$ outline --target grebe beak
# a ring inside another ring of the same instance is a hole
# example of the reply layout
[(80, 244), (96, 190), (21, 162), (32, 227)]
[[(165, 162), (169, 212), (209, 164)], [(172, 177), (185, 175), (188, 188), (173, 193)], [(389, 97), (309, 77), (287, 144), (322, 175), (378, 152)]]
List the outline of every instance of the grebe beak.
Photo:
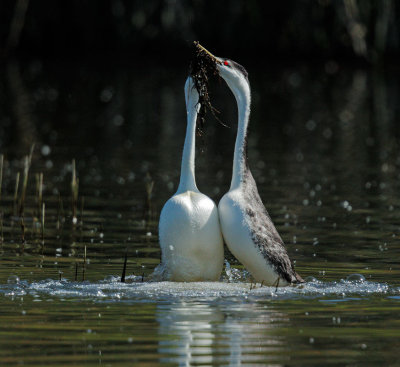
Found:
[(200, 45), (198, 41), (194, 41), (194, 45), (200, 50), (206, 53), (214, 60), (216, 64), (222, 64), (222, 63), (219, 59), (206, 49), (202, 46)]

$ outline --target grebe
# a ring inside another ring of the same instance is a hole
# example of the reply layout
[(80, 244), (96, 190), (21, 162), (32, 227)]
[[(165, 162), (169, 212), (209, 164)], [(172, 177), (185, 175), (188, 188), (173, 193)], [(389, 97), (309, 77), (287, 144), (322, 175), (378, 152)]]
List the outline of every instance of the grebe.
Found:
[(295, 272), (294, 267), (287, 253), (285, 246), (260, 198), (255, 181), (248, 166), (247, 155), (247, 132), (250, 112), (251, 96), (247, 72), (244, 67), (231, 60), (216, 57), (209, 53), (215, 60), (220, 75), (226, 82), (236, 99), (238, 110), (238, 125), (233, 162), (233, 171), (230, 189), (220, 200), (218, 208), (223, 237), (228, 247), (233, 254), (250, 272), (256, 281), (266, 285), (283, 286), (290, 284), (303, 282), (302, 278)]
[(184, 87), (187, 113), (187, 128), (182, 158), (180, 182), (177, 192), (167, 201), (161, 212), (159, 226), (159, 238), (162, 255), (161, 267), (164, 279), (174, 281), (214, 281), (219, 280), (223, 265), (224, 256), (223, 247), (223, 240), (220, 228), (217, 205), (210, 198), (200, 192), (196, 186), (194, 168), (195, 170), (195, 144), (196, 120), (200, 108), (199, 97), (192, 78), (188, 77)]

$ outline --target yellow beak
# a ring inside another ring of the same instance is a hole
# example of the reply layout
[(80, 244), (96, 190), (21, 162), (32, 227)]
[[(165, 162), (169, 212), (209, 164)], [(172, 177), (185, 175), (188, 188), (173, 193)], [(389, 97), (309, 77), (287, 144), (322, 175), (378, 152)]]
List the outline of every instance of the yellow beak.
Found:
[(222, 64), (222, 63), (219, 59), (206, 49), (202, 46), (200, 45), (198, 41), (194, 41), (194, 45), (200, 50), (206, 53), (218, 64)]

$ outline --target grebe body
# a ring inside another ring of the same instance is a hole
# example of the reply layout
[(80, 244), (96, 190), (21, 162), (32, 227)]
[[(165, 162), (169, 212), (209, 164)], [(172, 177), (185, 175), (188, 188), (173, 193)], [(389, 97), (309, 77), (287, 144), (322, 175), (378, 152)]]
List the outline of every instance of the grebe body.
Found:
[(248, 166), (247, 153), (247, 133), (250, 113), (251, 95), (247, 72), (242, 66), (229, 59), (216, 58), (217, 67), (220, 75), (226, 82), (235, 97), (238, 110), (238, 126), (234, 152), (232, 179), (230, 189), (221, 199), (218, 207), (222, 233), (226, 244), (235, 257), (247, 268), (257, 282), (261, 282), (266, 285), (283, 286), (295, 283), (303, 282), (302, 278), (295, 272), (294, 267), (287, 253), (285, 246), (274, 225), (259, 195), (255, 181)]
[(181, 175), (178, 190), (166, 203), (161, 212), (159, 226), (159, 238), (162, 255), (161, 263), (164, 280), (179, 281), (214, 281), (219, 280), (222, 271), (224, 255), (222, 234), (220, 228), (218, 210), (214, 201), (199, 191), (196, 184), (194, 170), (196, 121), (200, 105), (198, 104), (199, 98), (198, 92), (194, 87), (193, 81), (190, 76), (185, 83), (185, 96), (187, 112), (187, 128), (181, 166)]

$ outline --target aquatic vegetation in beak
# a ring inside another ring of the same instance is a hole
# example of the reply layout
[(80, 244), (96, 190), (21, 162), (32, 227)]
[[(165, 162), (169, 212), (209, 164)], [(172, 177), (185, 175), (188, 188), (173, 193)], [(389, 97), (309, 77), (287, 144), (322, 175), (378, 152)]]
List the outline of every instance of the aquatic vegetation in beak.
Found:
[(212, 106), (209, 93), (209, 80), (213, 77), (219, 77), (219, 72), (217, 66), (220, 61), (197, 42), (194, 41), (192, 58), (190, 64), (190, 75), (193, 79), (195, 87), (199, 94), (199, 103), (201, 106), (197, 120), (197, 130), (200, 135), (204, 126), (206, 111), (210, 111), (217, 120), (219, 122), (225, 126), (216, 115), (219, 111)]

